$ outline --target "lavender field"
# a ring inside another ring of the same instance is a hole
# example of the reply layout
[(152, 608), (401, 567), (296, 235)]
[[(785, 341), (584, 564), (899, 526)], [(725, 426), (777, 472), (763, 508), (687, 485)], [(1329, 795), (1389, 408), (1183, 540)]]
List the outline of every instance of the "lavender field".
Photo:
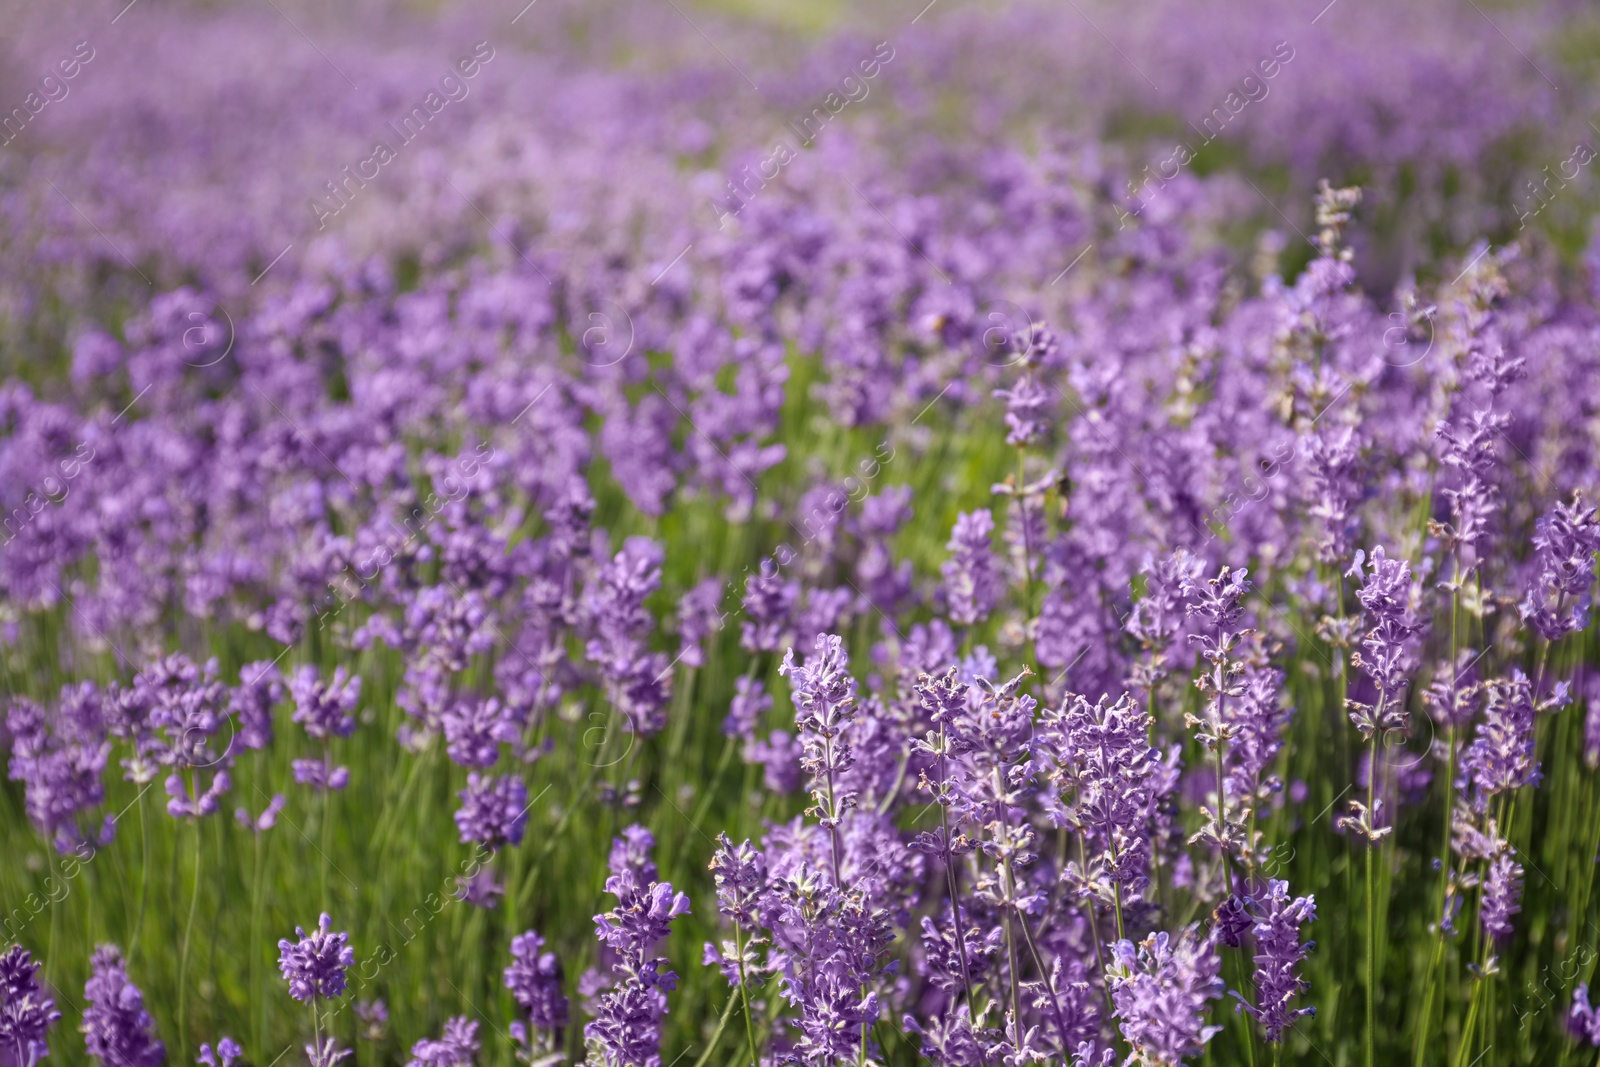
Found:
[(1600, 10), (1576, 0), (1063, 0), (817, 0), (216, 0), (0, 1), (0, 998), (0, 1066), (625, 1067), (1587, 1066), (1600, 1063), (1600, 654), (1593, 603), (1600, 519)]

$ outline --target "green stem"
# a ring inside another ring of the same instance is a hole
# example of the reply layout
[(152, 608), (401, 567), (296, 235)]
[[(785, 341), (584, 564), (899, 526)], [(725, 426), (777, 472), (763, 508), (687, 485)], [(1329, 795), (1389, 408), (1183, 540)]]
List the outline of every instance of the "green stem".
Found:
[(752, 1067), (761, 1067), (755, 1039), (749, 988), (744, 959), (744, 947), (740, 921), (734, 919), (735, 945), (738, 958), (741, 997), (743, 1004), (748, 1046)]
[[(322, 792), (320, 839), (321, 864), (320, 879), (320, 911), (329, 912), (329, 872), (331, 861), (329, 854), (330, 840), (330, 822), (331, 788), (325, 780)], [(324, 741), (324, 775), (330, 775), (329, 743)]]
[(193, 931), (198, 909), (198, 900), (202, 862), (200, 819), (197, 815), (193, 820), (195, 832), (194, 868), (190, 906), (180, 951), (178, 1006), (178, 1036), (180, 1052), (179, 1063), (190, 1063), (188, 1052), (188, 1035), (186, 1024), (187, 991), (188, 985), (187, 974)]
[(257, 1059), (265, 1058), (266, 999), (263, 994), (261, 979), (261, 953), (258, 948), (261, 942), (263, 853), (263, 833), (258, 828), (255, 833), (251, 902), (250, 978), (252, 1003), (257, 1006), (253, 1038)]
[(718, 1025), (711, 1038), (705, 1050), (695, 1062), (694, 1067), (704, 1067), (715, 1050), (725, 1029), (735, 1003), (739, 998), (739, 994), (730, 996), (719, 1020)]
[(142, 790), (137, 800), (139, 812), (141, 859), (135, 922), (129, 944), (128, 961), (131, 968), (139, 950), (145, 911), (150, 863), (150, 849), (146, 815), (146, 802)]
[[(1375, 1067), (1375, 1019), (1377, 934), (1376, 911), (1376, 854), (1380, 842), (1374, 838), (1368, 841), (1365, 868), (1366, 922), (1365, 997), (1365, 1060), (1367, 1067)], [(1369, 750), (1367, 815), (1370, 831), (1376, 832), (1375, 800), (1377, 771), (1377, 747), (1378, 731), (1374, 728)], [(1381, 699), (1376, 716), (1383, 712)]]

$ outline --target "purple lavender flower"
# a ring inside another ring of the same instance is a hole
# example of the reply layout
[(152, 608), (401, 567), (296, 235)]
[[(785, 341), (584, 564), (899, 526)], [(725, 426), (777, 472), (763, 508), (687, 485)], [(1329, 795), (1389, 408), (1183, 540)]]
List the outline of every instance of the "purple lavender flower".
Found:
[(1280, 1043), (1284, 1032), (1296, 1019), (1316, 1014), (1315, 1006), (1291, 1010), (1290, 1003), (1307, 988), (1297, 969), (1316, 943), (1300, 941), (1300, 926), (1316, 919), (1314, 896), (1291, 898), (1288, 883), (1282, 880), (1268, 879), (1265, 908), (1253, 927), (1255, 942), (1255, 985), (1258, 1005), (1250, 1005), (1238, 991), (1231, 994), (1240, 1000), (1237, 1009), (1248, 1012), (1262, 1024), (1268, 1042)]
[(1496, 679), (1486, 683), (1488, 699), (1477, 735), (1461, 756), (1462, 780), (1471, 782), (1480, 807), (1492, 796), (1538, 782), (1540, 778), (1534, 731), (1536, 709), (1530, 680), (1519, 670), (1514, 670), (1511, 679)]
[(993, 517), (987, 509), (959, 514), (946, 547), (953, 554), (941, 567), (944, 583), (944, 592), (951, 622), (970, 628), (985, 619), (996, 604), (1002, 588), (998, 565), (991, 548), (990, 539), (994, 529)]
[(527, 796), (525, 784), (518, 777), (487, 775), (474, 772), (469, 774), (467, 787), (456, 793), (462, 804), (454, 816), (462, 843), (480, 842), (493, 850), (507, 844), (520, 845), (527, 821)]
[(364, 1040), (374, 1042), (382, 1041), (387, 1035), (389, 1019), (389, 1014), (385, 1001), (381, 999), (357, 1001), (353, 1009), (359, 1024), (359, 1036)]
[(1046, 712), (1041, 736), (1057, 763), (1050, 776), (1068, 795), (1066, 819), (1081, 830), (1111, 882), (1138, 894), (1148, 883), (1151, 835), (1160, 765), (1159, 751), (1149, 744), (1151, 716), (1127, 694), (1112, 702), (1104, 697), (1092, 704), (1082, 696), (1068, 694), (1061, 712)]
[(670, 695), (670, 664), (664, 654), (650, 651), (647, 641), (655, 623), (643, 602), (661, 586), (662, 546), (647, 538), (632, 537), (615, 557), (598, 571), (585, 601), (591, 635), (586, 645), (586, 658), (598, 665), (612, 700), (642, 736), (652, 736), (665, 726), (664, 710)]
[(229, 694), (228, 712), (237, 718), (239, 725), (238, 739), (244, 748), (259, 750), (267, 747), (273, 739), (273, 709), (285, 696), (285, 686), (275, 665), (267, 660), (247, 663), (240, 669), (240, 682)]
[(329, 759), (296, 759), (291, 761), (292, 776), (297, 783), (308, 786), (317, 791), (329, 790), (334, 791), (341, 791), (348, 785), (350, 773), (348, 767), (333, 764)]
[(672, 919), (690, 910), (688, 896), (675, 892), (670, 884), (639, 881), (639, 869), (624, 838), (613, 846), (611, 874), (605, 890), (617, 898), (616, 908), (595, 917), (598, 938), (614, 955), (613, 973), (615, 984), (596, 998), (592, 1012), (594, 1018), (584, 1029), (591, 1067), (634, 1067), (658, 1063), (662, 1021), (667, 1009), (666, 992), (676, 988), (677, 975), (663, 967), (670, 961), (649, 955), (652, 948), (669, 934)]
[(1221, 961), (1210, 939), (1201, 938), (1192, 926), (1175, 940), (1165, 932), (1153, 933), (1137, 946), (1125, 939), (1113, 945), (1106, 973), (1120, 1030), (1132, 1049), (1130, 1062), (1179, 1066), (1187, 1056), (1197, 1055), (1222, 1027), (1205, 1025), (1208, 1001), (1221, 995), (1223, 985), (1217, 976)]
[(1591, 1006), (1589, 1000), (1589, 987), (1587, 982), (1580, 982), (1574, 989), (1572, 1004), (1567, 1020), (1569, 1031), (1576, 1037), (1592, 1046), (1600, 1047), (1600, 1012)]
[(1048, 410), (1051, 394), (1040, 386), (1031, 370), (1023, 373), (1011, 389), (996, 389), (993, 396), (1006, 402), (1005, 422), (1008, 428), (1006, 443), (1017, 446), (1026, 446), (1045, 431), (1048, 425)]
[(1550, 512), (1538, 520), (1535, 538), (1535, 569), (1519, 609), (1522, 618), (1548, 642), (1587, 627), (1596, 553), (1600, 551), (1600, 518), (1595, 507), (1584, 505), (1580, 494), (1569, 504), (1557, 502)]
[(689, 667), (702, 667), (705, 662), (705, 642), (712, 634), (721, 630), (726, 618), (720, 607), (726, 585), (720, 578), (713, 577), (702, 580), (685, 593), (679, 603), (678, 611), (680, 646), (679, 660)]
[(145, 1009), (141, 992), (129, 979), (121, 952), (115, 945), (100, 945), (91, 959), (92, 974), (85, 986), (86, 1002), (82, 1025), (89, 1054), (110, 1067), (157, 1067), (165, 1062), (165, 1047), (154, 1035), (154, 1021)]
[(52, 999), (37, 980), (38, 963), (33, 963), (30, 952), (15, 944), (0, 957), (0, 1053), (4, 1053), (4, 1061), (17, 1067), (31, 1067), (48, 1055), (47, 1035), (61, 1015)]
[(763, 681), (746, 675), (742, 675), (735, 680), (735, 694), (730, 703), (729, 711), (723, 723), (723, 731), (726, 736), (750, 741), (761, 719), (772, 706), (772, 697), (766, 693)]
[(742, 605), (746, 618), (741, 624), (741, 647), (752, 652), (774, 652), (791, 641), (792, 615), (800, 593), (799, 583), (783, 578), (773, 560), (765, 557), (755, 573), (748, 576)]
[(87, 742), (66, 739), (47, 725), (43, 707), (25, 699), (14, 702), (7, 716), (7, 727), (13, 739), (8, 769), (10, 779), (24, 782), (24, 804), (33, 825), (64, 854), (85, 839), (82, 813), (104, 801), (103, 772), (110, 756), (111, 744), (105, 741)]
[(499, 759), (499, 745), (517, 742), (521, 730), (509, 711), (496, 697), (481, 700), (466, 700), (455, 703), (444, 712), (441, 722), (446, 739), (449, 758), (460, 766), (471, 768), (490, 768)]
[(511, 940), (512, 964), (504, 969), (504, 983), (527, 1016), (527, 1023), (541, 1030), (553, 1030), (565, 1026), (568, 1020), (568, 1001), (562, 990), (561, 967), (554, 953), (544, 951), (545, 941), (536, 931), (529, 930)]
[(197, 1063), (207, 1067), (232, 1067), (235, 1062), (243, 1056), (243, 1049), (229, 1037), (224, 1036), (218, 1042), (214, 1051), (209, 1044), (201, 1044)]
[(411, 1050), (412, 1059), (408, 1062), (407, 1067), (471, 1067), (481, 1046), (477, 1035), (478, 1023), (462, 1015), (447, 1020), (441, 1037), (437, 1039), (425, 1039), (416, 1043)]
[(296, 927), (296, 942), (280, 938), (280, 971), (288, 983), (290, 996), (303, 1002), (312, 1001), (316, 998), (334, 999), (342, 995), (346, 988), (346, 969), (355, 963), (354, 951), (348, 946), (348, 934), (331, 932), (331, 917), (325, 913), (320, 916), (318, 927), (308, 936), (302, 927)]
[(752, 948), (751, 934), (759, 925), (758, 911), (766, 894), (768, 879), (766, 856), (747, 840), (736, 847), (725, 833), (721, 833), (710, 866), (714, 875), (719, 911), (735, 924), (735, 938), (731, 941), (724, 940), (719, 947), (709, 943), (705, 945), (704, 962), (718, 965), (730, 986), (740, 984), (762, 968)]
[(360, 676), (350, 676), (343, 667), (336, 668), (332, 677), (326, 684), (320, 681), (317, 669), (311, 665), (303, 665), (292, 676), (288, 687), (295, 707), (292, 717), (294, 722), (301, 724), (311, 738), (327, 741), (335, 737), (348, 737), (355, 731), (357, 723), (353, 713), (360, 697), (362, 683)]
[(1503, 851), (1490, 862), (1483, 884), (1483, 894), (1480, 915), (1484, 930), (1492, 938), (1503, 938), (1512, 932), (1512, 917), (1519, 912), (1523, 873), (1523, 867), (1513, 860), (1510, 851)]
[(470, 875), (455, 877), (456, 890), (454, 895), (456, 899), (480, 908), (490, 909), (496, 906), (498, 900), (504, 893), (504, 887), (498, 880), (490, 866), (485, 865), (480, 867)]
[(621, 836), (614, 838), (608, 857), (608, 869), (614, 874), (623, 871), (630, 872), (636, 881), (642, 884), (655, 881), (659, 872), (651, 855), (656, 843), (654, 837), (647, 827), (636, 824), (623, 829)]
[(819, 635), (816, 640), (816, 654), (800, 666), (795, 661), (793, 648), (787, 650), (779, 673), (790, 677), (797, 726), (804, 749), (801, 766), (810, 777), (813, 806), (808, 810), (833, 837), (833, 869), (837, 883), (840, 861), (837, 829), (846, 812), (856, 804), (856, 792), (838, 787), (837, 780), (855, 761), (850, 743), (845, 735), (856, 714), (855, 698), (856, 684), (848, 671), (848, 656), (838, 635)]

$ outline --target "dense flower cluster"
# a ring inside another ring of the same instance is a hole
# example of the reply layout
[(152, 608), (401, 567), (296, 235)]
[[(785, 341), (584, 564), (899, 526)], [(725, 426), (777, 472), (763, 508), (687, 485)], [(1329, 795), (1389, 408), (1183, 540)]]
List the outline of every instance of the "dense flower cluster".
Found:
[[(64, 25), (97, 28), (45, 84), (0, 103), (0, 661), (10, 822), (1, 819), (0, 1067), (82, 1059), (145, 1066), (179, 1055), (215, 1067), (303, 1048), (314, 1066), (344, 1061), (660, 1067), (691, 1056), (753, 1065), (1011, 1067), (1260, 1062), (1386, 1063), (1507, 1048), (1522, 985), (1589, 941), (1600, 776), (1594, 589), (1600, 540), (1600, 236), (1584, 182), (1593, 78), (1564, 53), (1593, 29), (1579, 4), (1503, 5), (1467, 20), (1446, 0), (1305, 10), (1267, 0), (929, 8), (863, 49), (855, 30), (812, 38), (676, 5), (545, 0), (520, 12), (425, 4), (374, 33), (353, 14), (190, 5), (36, 6), (7, 24), (3, 63), (49, 52)], [(319, 925), (277, 943), (292, 1012), (270, 1009), (272, 925), (321, 911)], [(1566, 1017), (1573, 1036), (1600, 1045), (1600, 1020), (1580, 982)], [(1506, 1062), (1556, 1062), (1552, 1015)], [(109, 927), (129, 950), (96, 949), (83, 1005), (69, 1003), (93, 937)], [(474, 39), (440, 79), (437, 50)]]

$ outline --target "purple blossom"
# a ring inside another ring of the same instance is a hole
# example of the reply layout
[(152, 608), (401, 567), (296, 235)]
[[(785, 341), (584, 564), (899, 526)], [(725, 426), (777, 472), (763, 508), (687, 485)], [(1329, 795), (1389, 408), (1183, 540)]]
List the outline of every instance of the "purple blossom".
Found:
[(996, 389), (993, 396), (1006, 402), (1005, 422), (1008, 429), (1005, 443), (1017, 446), (1026, 446), (1047, 430), (1051, 395), (1039, 384), (1031, 371), (1025, 371), (1011, 389)]
[(655, 541), (633, 536), (613, 559), (599, 569), (585, 601), (591, 635), (586, 646), (586, 657), (598, 666), (611, 698), (640, 734), (651, 737), (665, 726), (664, 710), (670, 695), (670, 663), (664, 654), (650, 651), (647, 643), (655, 622), (643, 602), (660, 587), (663, 550)]
[(64, 854), (85, 839), (82, 814), (105, 801), (102, 775), (110, 756), (110, 743), (67, 740), (47, 725), (44, 708), (26, 699), (14, 701), (5, 721), (13, 740), (8, 769), (10, 779), (24, 782), (24, 805), (34, 826)]
[(499, 745), (514, 743), (520, 738), (520, 728), (508, 709), (495, 696), (480, 700), (466, 700), (455, 703), (445, 711), (441, 720), (449, 758), (460, 766), (471, 768), (490, 768), (499, 760)]
[(1519, 912), (1523, 873), (1523, 867), (1513, 860), (1510, 851), (1499, 853), (1490, 863), (1483, 884), (1483, 893), (1480, 916), (1485, 933), (1492, 938), (1504, 938), (1512, 932), (1512, 917)]
[(284, 699), (285, 687), (275, 665), (267, 661), (256, 661), (245, 664), (240, 671), (240, 684), (230, 691), (228, 707), (229, 713), (237, 718), (239, 726), (238, 739), (243, 748), (261, 750), (271, 744), (273, 737), (273, 707)]
[(1574, 989), (1571, 1007), (1567, 1021), (1569, 1031), (1577, 1038), (1593, 1046), (1600, 1047), (1600, 1011), (1596, 1011), (1589, 1002), (1589, 987), (1587, 982), (1580, 982)]
[(348, 785), (350, 774), (348, 767), (332, 764), (328, 759), (296, 759), (291, 762), (292, 775), (296, 783), (308, 786), (317, 791), (329, 790), (334, 791), (341, 791)]
[(317, 998), (334, 999), (342, 995), (346, 988), (346, 969), (355, 963), (354, 951), (348, 946), (348, 934), (331, 932), (331, 917), (325, 913), (320, 916), (318, 927), (309, 935), (300, 927), (295, 927), (296, 941), (280, 939), (280, 970), (289, 987), (290, 997), (307, 1003)]
[(1557, 502), (1548, 514), (1538, 520), (1534, 543), (1535, 548), (1534, 571), (1519, 609), (1522, 618), (1547, 641), (1556, 641), (1567, 634), (1587, 628), (1590, 610), (1590, 592), (1594, 579), (1595, 554), (1600, 551), (1600, 518), (1595, 507), (1585, 505), (1580, 494), (1569, 504)]
[(947, 546), (952, 556), (941, 567), (944, 583), (943, 589), (951, 622), (969, 628), (983, 621), (993, 609), (1003, 588), (990, 540), (994, 527), (992, 515), (987, 510), (959, 513)]
[[(856, 792), (836, 787), (836, 779), (853, 765), (854, 757), (846, 732), (855, 715), (856, 684), (848, 671), (848, 656), (838, 635), (819, 635), (816, 640), (816, 655), (797, 665), (792, 647), (788, 650), (778, 673), (790, 677), (797, 725), (804, 750), (800, 766), (810, 776), (813, 807), (809, 810), (830, 833), (836, 830), (845, 813), (856, 804)], [(835, 854), (835, 871), (839, 860)]]
[(651, 949), (669, 933), (672, 919), (690, 911), (688, 896), (675, 892), (670, 884), (639, 880), (640, 869), (630, 855), (627, 839), (619, 839), (612, 851), (613, 862), (605, 890), (618, 899), (615, 908), (594, 917), (598, 938), (613, 953), (613, 986), (598, 996), (592, 1009), (593, 1019), (584, 1029), (591, 1067), (631, 1067), (658, 1064), (662, 1021), (667, 1009), (666, 993), (676, 987), (676, 974), (665, 968), (666, 958), (650, 956)]
[(218, 1041), (215, 1050), (208, 1044), (201, 1044), (197, 1062), (205, 1067), (232, 1067), (235, 1062), (243, 1056), (243, 1049), (229, 1037), (224, 1036)]
[(1179, 1066), (1187, 1056), (1198, 1055), (1222, 1027), (1205, 1024), (1208, 1001), (1221, 996), (1222, 984), (1218, 977), (1220, 959), (1210, 939), (1201, 938), (1193, 927), (1183, 931), (1175, 941), (1166, 931), (1152, 934), (1137, 946), (1125, 939), (1112, 946), (1106, 973), (1120, 1030), (1134, 1052), (1130, 1062)]
[(295, 709), (292, 716), (293, 721), (302, 725), (310, 737), (324, 741), (337, 737), (348, 737), (355, 731), (357, 723), (353, 712), (360, 698), (362, 684), (360, 676), (349, 676), (343, 667), (337, 667), (328, 683), (322, 683), (314, 666), (306, 665), (299, 668), (291, 677), (289, 688)]
[(1538, 782), (1540, 777), (1534, 733), (1535, 707), (1531, 681), (1519, 670), (1514, 670), (1511, 679), (1495, 679), (1485, 684), (1488, 696), (1483, 719), (1476, 736), (1461, 756), (1462, 780), (1470, 782), (1481, 806), (1489, 797)]
[(1148, 883), (1151, 840), (1150, 826), (1154, 816), (1160, 765), (1159, 751), (1149, 744), (1151, 717), (1129, 694), (1113, 701), (1103, 697), (1093, 704), (1080, 695), (1068, 694), (1061, 712), (1046, 712), (1041, 737), (1056, 762), (1051, 777), (1065, 794), (1066, 820), (1082, 832), (1109, 880), (1138, 894)]
[(0, 1052), (4, 1052), (6, 1061), (19, 1067), (31, 1067), (48, 1055), (47, 1034), (61, 1016), (53, 1000), (37, 980), (38, 964), (32, 961), (31, 954), (19, 945), (14, 945), (0, 956)]
[(1238, 1010), (1246, 1011), (1260, 1022), (1269, 1042), (1280, 1043), (1284, 1032), (1296, 1019), (1316, 1014), (1315, 1007), (1292, 1009), (1290, 1005), (1306, 988), (1306, 982), (1298, 975), (1298, 968), (1314, 946), (1315, 942), (1300, 942), (1300, 927), (1316, 919), (1314, 896), (1290, 898), (1288, 882), (1269, 878), (1264, 906), (1253, 927), (1255, 942), (1255, 981), (1257, 1005), (1250, 1005), (1238, 991), (1231, 994), (1239, 999)]
[(749, 652), (774, 652), (791, 642), (792, 615), (800, 593), (799, 583), (783, 578), (773, 560), (767, 558), (762, 560), (756, 572), (748, 576), (742, 605), (746, 618), (741, 624), (741, 646)]
[(478, 1023), (462, 1015), (447, 1020), (441, 1038), (421, 1040), (413, 1046), (407, 1067), (471, 1067), (481, 1046), (477, 1035)]
[(764, 683), (759, 679), (744, 674), (735, 680), (735, 694), (730, 703), (729, 711), (723, 723), (723, 731), (726, 736), (750, 741), (761, 719), (772, 706), (772, 697), (766, 693)]
[(537, 932), (530, 930), (512, 939), (510, 949), (513, 963), (504, 969), (504, 983), (527, 1016), (528, 1023), (542, 1030), (552, 1030), (565, 1026), (568, 1020), (568, 1001), (562, 990), (561, 967), (554, 953), (544, 951), (545, 941)]
[(705, 645), (708, 638), (722, 629), (726, 619), (720, 608), (725, 586), (721, 578), (712, 577), (702, 580), (686, 592), (678, 603), (678, 615), (680, 643), (679, 661), (690, 667), (702, 667), (705, 663)]
[(86, 1003), (82, 1025), (88, 1053), (110, 1067), (156, 1067), (166, 1061), (165, 1047), (154, 1035), (154, 1021), (144, 1006), (142, 993), (129, 979), (121, 952), (115, 945), (100, 945), (91, 958), (92, 974), (84, 988)]
[(455, 821), (462, 843), (478, 842), (492, 849), (520, 844), (526, 827), (528, 805), (526, 788), (521, 779), (513, 776), (497, 776), (471, 772), (468, 777), (468, 785), (456, 794), (462, 803), (455, 814)]

